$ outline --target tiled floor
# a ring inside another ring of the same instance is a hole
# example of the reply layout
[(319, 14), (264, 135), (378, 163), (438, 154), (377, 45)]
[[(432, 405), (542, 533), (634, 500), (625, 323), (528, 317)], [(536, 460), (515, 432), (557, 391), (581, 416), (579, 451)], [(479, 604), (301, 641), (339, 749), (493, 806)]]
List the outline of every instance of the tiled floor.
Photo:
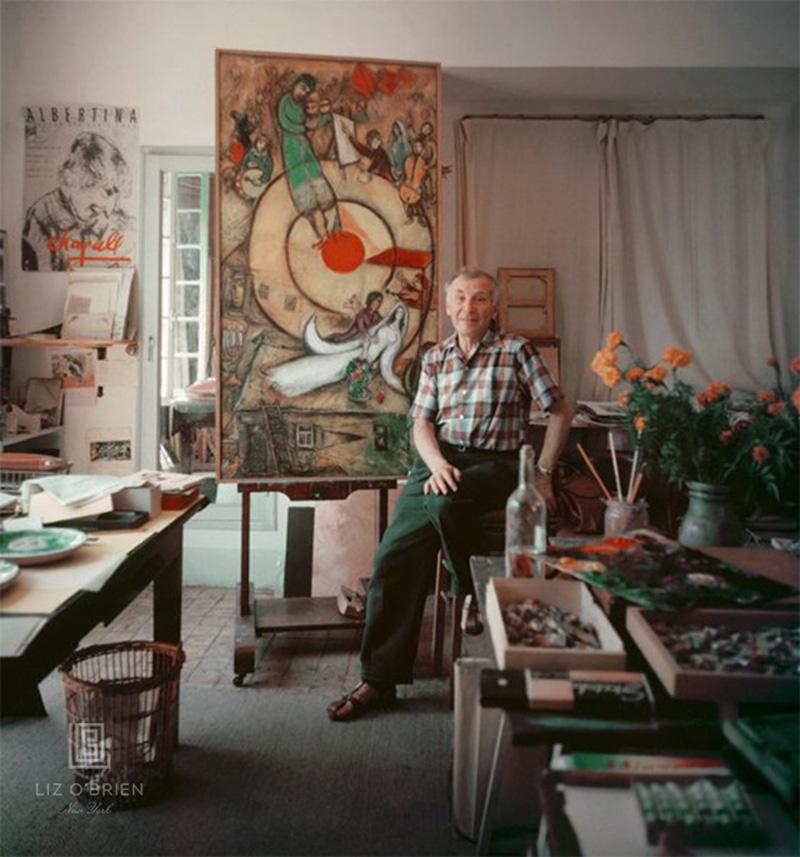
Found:
[[(358, 631), (332, 631), (296, 634), (274, 634), (259, 640), (256, 672), (246, 679), (246, 684), (256, 688), (290, 687), (338, 694), (344, 689), (350, 689), (359, 682)], [(189, 685), (204, 686), (231, 685), (233, 677), (233, 657), (235, 589), (191, 586), (183, 589), (182, 631), (186, 660), (182, 673), (182, 683)], [(152, 587), (149, 587), (108, 626), (98, 626), (82, 641), (81, 646), (137, 639), (152, 639)], [(430, 616), (423, 625), (417, 669), (423, 679), (430, 676)]]

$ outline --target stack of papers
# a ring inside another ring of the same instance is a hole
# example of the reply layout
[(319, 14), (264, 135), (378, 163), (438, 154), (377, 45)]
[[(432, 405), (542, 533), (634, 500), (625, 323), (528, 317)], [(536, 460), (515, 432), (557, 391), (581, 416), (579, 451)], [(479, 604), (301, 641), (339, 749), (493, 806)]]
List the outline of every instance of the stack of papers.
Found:
[(623, 421), (627, 410), (620, 403), (612, 402), (588, 401), (577, 401), (578, 412), (586, 414), (592, 420), (596, 422), (609, 423), (615, 424)]
[(62, 520), (95, 516), (113, 510), (113, 495), (124, 489), (149, 485), (160, 488), (163, 493), (181, 493), (201, 483), (206, 476), (201, 475), (154, 471), (140, 471), (129, 476), (121, 477), (98, 475), (59, 475), (26, 480), (23, 484), (21, 497), (23, 512), (40, 518), (46, 524)]

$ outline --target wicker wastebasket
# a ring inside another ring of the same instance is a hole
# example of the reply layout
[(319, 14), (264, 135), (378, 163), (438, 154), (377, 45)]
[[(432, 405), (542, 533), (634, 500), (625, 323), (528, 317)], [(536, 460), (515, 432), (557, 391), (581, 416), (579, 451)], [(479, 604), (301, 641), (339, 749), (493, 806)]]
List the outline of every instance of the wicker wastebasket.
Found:
[(70, 795), (81, 801), (108, 808), (122, 808), (151, 802), (161, 796), (168, 782), (176, 739), (180, 672), (185, 659), (182, 647), (147, 641), (129, 642), (92, 646), (75, 652), (59, 668), (64, 683), (66, 712), (69, 735), (69, 760), (75, 776)]

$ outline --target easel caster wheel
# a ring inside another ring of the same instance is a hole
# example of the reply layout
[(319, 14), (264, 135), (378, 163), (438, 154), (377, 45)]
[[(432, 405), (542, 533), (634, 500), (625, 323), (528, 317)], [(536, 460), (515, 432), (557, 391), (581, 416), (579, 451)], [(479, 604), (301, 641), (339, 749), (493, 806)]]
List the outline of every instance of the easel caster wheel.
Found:
[(244, 680), (246, 674), (236, 674), (232, 681), (233, 685), (240, 688), (243, 684)]

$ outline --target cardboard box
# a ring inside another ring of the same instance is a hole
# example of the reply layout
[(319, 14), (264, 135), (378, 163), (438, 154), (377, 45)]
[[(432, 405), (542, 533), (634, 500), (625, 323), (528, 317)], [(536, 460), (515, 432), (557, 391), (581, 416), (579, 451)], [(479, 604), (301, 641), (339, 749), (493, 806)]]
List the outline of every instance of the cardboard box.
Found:
[(676, 612), (667, 614), (630, 607), (627, 613), (626, 626), (631, 636), (669, 694), (676, 699), (727, 701), (756, 701), (760, 703), (797, 702), (800, 680), (795, 676), (773, 676), (747, 672), (723, 672), (688, 669), (679, 665), (650, 622), (667, 617), (673, 624), (723, 625), (730, 628), (749, 630), (773, 626), (793, 628), (797, 625), (796, 611), (736, 610), (712, 609)]
[(162, 508), (165, 510), (180, 510), (186, 508), (196, 500), (199, 494), (199, 489), (195, 487), (182, 492), (163, 492), (162, 497)]
[(160, 487), (144, 485), (135, 487), (128, 487), (112, 495), (114, 510), (127, 511), (146, 511), (151, 519), (160, 515), (162, 508), (162, 493)]
[[(486, 616), (497, 664), (500, 669), (568, 670), (573, 669), (626, 670), (626, 655), (622, 641), (603, 612), (595, 602), (588, 588), (582, 582), (557, 580), (550, 581), (515, 578), (492, 578), (487, 587)], [(577, 614), (583, 622), (591, 623), (597, 631), (602, 649), (564, 649), (533, 647), (509, 644), (502, 612), (503, 605), (525, 601), (530, 597)]]

